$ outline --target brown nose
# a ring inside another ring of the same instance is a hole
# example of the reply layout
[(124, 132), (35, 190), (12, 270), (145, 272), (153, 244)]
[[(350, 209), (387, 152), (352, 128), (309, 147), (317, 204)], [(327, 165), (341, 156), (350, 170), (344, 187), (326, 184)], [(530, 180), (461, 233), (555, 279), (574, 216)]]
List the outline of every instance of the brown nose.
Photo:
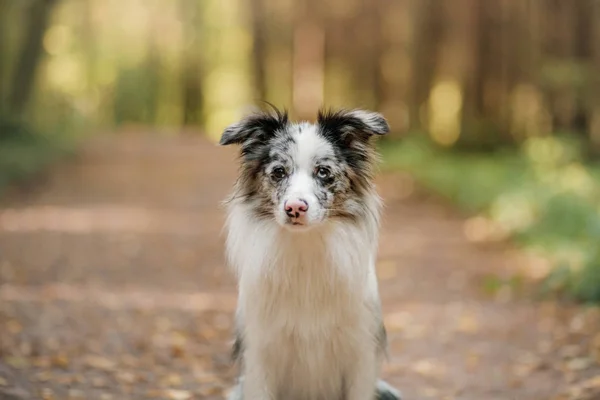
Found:
[(292, 199), (294, 200), (289, 200), (285, 202), (284, 207), (286, 214), (291, 218), (298, 218), (306, 213), (308, 209), (308, 203), (303, 199)]

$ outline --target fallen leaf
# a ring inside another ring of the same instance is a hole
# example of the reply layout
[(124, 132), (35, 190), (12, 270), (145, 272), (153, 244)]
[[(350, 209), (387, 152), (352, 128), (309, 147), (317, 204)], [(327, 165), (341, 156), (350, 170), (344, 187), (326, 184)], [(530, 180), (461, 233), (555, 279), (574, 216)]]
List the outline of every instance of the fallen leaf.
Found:
[(54, 395), (51, 389), (47, 388), (45, 388), (41, 390), (41, 398), (44, 400), (52, 400), (54, 399)]
[(33, 352), (33, 346), (30, 342), (26, 341), (24, 341), (20, 343), (19, 348), (20, 354), (24, 356), (31, 356)]
[(437, 363), (431, 360), (421, 360), (414, 364), (412, 369), (416, 372), (424, 376), (436, 376), (444, 374), (444, 368)]
[(25, 368), (29, 366), (29, 362), (26, 358), (17, 356), (9, 356), (11, 357), (6, 357), (4, 360), (8, 365), (16, 369), (21, 369)]
[(85, 364), (89, 367), (95, 369), (105, 370), (107, 371), (115, 369), (115, 363), (112, 361), (104, 357), (95, 355), (88, 355), (84, 360)]
[(580, 313), (580, 314), (575, 315), (571, 320), (569, 324), (569, 331), (572, 333), (577, 333), (582, 332), (585, 326), (585, 320), (584, 315)]
[(562, 347), (560, 351), (560, 354), (562, 358), (567, 359), (574, 358), (580, 355), (582, 351), (581, 347), (578, 345), (568, 345), (563, 347)]
[(69, 367), (69, 361), (68, 357), (64, 354), (58, 354), (53, 357), (52, 356), (51, 362), (53, 366), (65, 369)]
[(120, 371), (115, 376), (118, 381), (125, 384), (130, 384), (130, 385), (135, 383), (138, 381), (138, 377), (132, 372), (128, 371)]
[(168, 387), (176, 386), (180, 386), (182, 383), (182, 379), (179, 375), (172, 373), (161, 379), (161, 386), (170, 386)]
[(600, 375), (593, 377), (584, 381), (580, 383), (580, 386), (586, 389), (593, 389), (600, 388)]
[(205, 385), (201, 387), (198, 391), (198, 394), (203, 397), (219, 395), (224, 392), (223, 391), (223, 387), (217, 386), (219, 385)]
[(476, 333), (479, 329), (479, 325), (478, 321), (476, 317), (472, 315), (462, 315), (459, 320), (457, 330), (464, 333)]
[(21, 323), (16, 320), (9, 320), (6, 324), (6, 328), (9, 333), (14, 335), (19, 334), (23, 329), (23, 325), (22, 327)]
[(407, 312), (396, 312), (398, 313), (390, 314), (385, 316), (385, 323), (386, 327), (389, 332), (397, 332), (403, 330), (407, 326), (411, 324), (412, 320), (412, 315)]
[(50, 358), (46, 357), (37, 357), (32, 360), (32, 365), (38, 368), (48, 368), (51, 366), (52, 362)]
[(185, 350), (184, 346), (177, 344), (173, 344), (171, 348), (171, 356), (174, 358), (183, 358), (185, 354)]
[(171, 389), (166, 391), (165, 394), (169, 399), (176, 400), (187, 400), (191, 398), (192, 397), (192, 393), (188, 391), (184, 390), (175, 390)]
[(50, 371), (45, 370), (47, 371), (41, 371), (35, 375), (35, 380), (39, 382), (47, 382), (51, 380), (52, 376), (50, 372)]
[(155, 389), (151, 389), (147, 391), (146, 392), (146, 397), (149, 398), (153, 398), (162, 397), (164, 394), (164, 392), (160, 390)]
[(96, 388), (103, 388), (108, 386), (107, 381), (105, 378), (99, 377), (94, 377), (92, 380), (92, 386)]
[(586, 369), (592, 365), (592, 361), (590, 358), (586, 357), (578, 357), (580, 358), (575, 358), (566, 363), (566, 368), (571, 371), (580, 371)]
[(211, 342), (218, 337), (219, 332), (211, 327), (206, 326), (200, 331), (200, 336), (204, 339), (210, 342)]
[(480, 358), (479, 354), (473, 353), (469, 353), (467, 356), (466, 361), (467, 369), (471, 371), (475, 370), (479, 365), (480, 363)]
[(423, 396), (430, 397), (438, 397), (439, 395), (439, 390), (432, 387), (427, 387), (421, 390)]
[(86, 397), (84, 392), (80, 390), (74, 389), (70, 389), (68, 393), (69, 399), (72, 400), (78, 400), (85, 399)]

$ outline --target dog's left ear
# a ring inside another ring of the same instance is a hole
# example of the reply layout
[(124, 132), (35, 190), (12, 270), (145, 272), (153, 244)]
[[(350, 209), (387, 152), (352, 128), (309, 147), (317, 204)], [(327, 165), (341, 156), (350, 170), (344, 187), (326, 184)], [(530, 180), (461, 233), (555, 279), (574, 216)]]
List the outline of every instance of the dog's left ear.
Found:
[(266, 139), (272, 136), (278, 131), (284, 129), (288, 123), (288, 117), (287, 112), (275, 109), (274, 113), (260, 112), (250, 115), (238, 122), (231, 125), (224, 130), (219, 143), (220, 145), (243, 144), (251, 140), (261, 140)]
[(379, 113), (365, 110), (352, 110), (328, 111), (320, 110), (318, 116), (318, 122), (325, 134), (334, 135), (338, 135), (343, 138), (356, 137), (367, 139), (374, 135), (382, 136), (388, 134), (390, 129), (389, 125), (385, 118)]

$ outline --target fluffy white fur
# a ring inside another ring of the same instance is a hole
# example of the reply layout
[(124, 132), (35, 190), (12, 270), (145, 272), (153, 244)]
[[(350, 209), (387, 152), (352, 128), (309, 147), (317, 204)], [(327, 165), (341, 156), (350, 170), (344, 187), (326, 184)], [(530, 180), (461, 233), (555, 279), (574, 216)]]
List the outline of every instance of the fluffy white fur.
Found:
[(231, 208), (228, 220), (229, 235), (227, 242), (227, 251), (239, 277), (239, 295), (238, 320), (246, 349), (244, 354), (245, 376), (244, 399), (273, 399), (281, 391), (288, 391), (306, 400), (329, 394), (326, 398), (335, 398), (336, 393), (341, 393), (342, 377), (348, 377), (348, 400), (364, 400), (373, 397), (381, 360), (377, 353), (377, 340), (381, 319), (373, 316), (379, 313), (377, 282), (374, 267), (375, 244), (377, 235), (377, 221), (368, 221), (362, 226), (340, 223), (326, 224), (306, 232), (291, 232), (274, 223), (259, 222), (251, 219), (244, 205), (234, 204)]
[[(239, 293), (237, 315), (238, 334), (242, 345), (243, 372), (239, 383), (230, 396), (231, 400), (372, 400), (377, 390), (392, 396), (383, 398), (399, 399), (399, 393), (384, 382), (377, 380), (385, 350), (385, 342), (375, 266), (378, 241), (380, 200), (374, 189), (370, 189), (360, 205), (365, 212), (356, 220), (327, 219), (314, 193), (313, 160), (333, 152), (331, 145), (320, 137), (312, 125), (301, 125), (303, 132), (294, 135), (294, 147), (290, 154), (295, 167), (289, 185), (272, 219), (259, 218), (252, 211), (257, 205), (234, 196), (228, 204), (226, 249), (229, 263), (237, 276)], [(283, 207), (285, 200), (300, 198), (308, 203), (307, 217), (300, 228), (287, 223)]]

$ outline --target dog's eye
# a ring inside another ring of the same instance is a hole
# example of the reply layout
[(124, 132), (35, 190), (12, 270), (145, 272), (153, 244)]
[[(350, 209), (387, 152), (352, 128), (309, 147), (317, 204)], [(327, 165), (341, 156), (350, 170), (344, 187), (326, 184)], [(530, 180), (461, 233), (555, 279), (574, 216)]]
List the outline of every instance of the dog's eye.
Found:
[(331, 173), (329, 169), (324, 167), (318, 167), (316, 171), (316, 175), (319, 179), (324, 180), (326, 180), (330, 178), (331, 177)]
[(275, 180), (278, 181), (286, 177), (286, 172), (284, 168), (282, 167), (276, 167), (276, 169), (275, 167), (271, 173), (271, 177)]

